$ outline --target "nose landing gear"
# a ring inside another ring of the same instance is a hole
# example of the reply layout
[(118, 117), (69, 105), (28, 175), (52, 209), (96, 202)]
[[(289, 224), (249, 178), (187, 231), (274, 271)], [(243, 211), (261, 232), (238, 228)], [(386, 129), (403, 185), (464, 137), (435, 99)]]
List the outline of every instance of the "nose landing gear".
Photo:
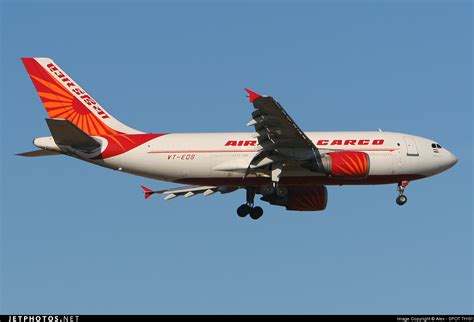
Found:
[(409, 181), (402, 181), (398, 183), (397, 190), (399, 192), (399, 196), (396, 199), (396, 203), (401, 206), (405, 204), (407, 202), (407, 198), (404, 194), (404, 191), (406, 187), (409, 183)]
[(403, 205), (407, 202), (407, 198), (406, 196), (402, 194), (403, 195), (399, 195), (396, 199), (396, 203), (401, 206)]
[(242, 205), (238, 207), (237, 212), (238, 216), (241, 217), (245, 217), (249, 214), (251, 218), (255, 220), (259, 219), (263, 214), (263, 209), (260, 207), (254, 207), (254, 203), (255, 191), (253, 188), (247, 188), (246, 191), (246, 204), (242, 204)]

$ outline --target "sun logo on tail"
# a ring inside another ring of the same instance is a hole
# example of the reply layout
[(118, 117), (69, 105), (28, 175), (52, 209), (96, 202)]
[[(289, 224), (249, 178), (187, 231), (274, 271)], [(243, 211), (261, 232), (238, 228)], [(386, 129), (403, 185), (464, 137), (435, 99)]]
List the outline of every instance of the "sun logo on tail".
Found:
[(67, 89), (55, 79), (39, 64), (33, 59), (23, 59), (24, 63), (41, 99), (49, 117), (54, 118), (61, 118), (69, 120), (89, 135), (96, 136), (121, 134), (121, 133), (107, 126), (93, 114), (91, 110), (89, 109)]

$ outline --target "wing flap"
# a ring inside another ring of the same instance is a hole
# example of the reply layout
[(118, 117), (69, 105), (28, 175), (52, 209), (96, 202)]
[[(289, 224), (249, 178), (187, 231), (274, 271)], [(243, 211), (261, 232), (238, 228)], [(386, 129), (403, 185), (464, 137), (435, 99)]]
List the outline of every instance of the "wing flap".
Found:
[(289, 160), (310, 163), (310, 171), (319, 171), (323, 168), (320, 153), (317, 147), (301, 129), (280, 104), (272, 96), (264, 96), (245, 89), (249, 95), (250, 101), (253, 105), (255, 109), (252, 113), (252, 120), (247, 124), (254, 127), (256, 132), (255, 137), (264, 154), (255, 158), (250, 164), (252, 166), (259, 162), (259, 159), (267, 157), (273, 159), (276, 157), (287, 161)]
[(207, 190), (210, 189), (215, 189), (218, 187), (214, 186), (183, 186), (185, 187), (181, 187), (157, 191), (156, 193), (161, 194), (169, 194), (184, 195), (189, 192), (198, 193), (202, 193)]
[(225, 193), (232, 192), (238, 188), (210, 186), (187, 186), (174, 188), (170, 189), (160, 190), (152, 190), (144, 186), (140, 186), (143, 190), (145, 195), (145, 199), (149, 198), (153, 194), (160, 194), (165, 195), (164, 200), (168, 200), (173, 199), (180, 196), (183, 196), (187, 198), (194, 196), (198, 194), (203, 194), (204, 196), (208, 196), (217, 192)]

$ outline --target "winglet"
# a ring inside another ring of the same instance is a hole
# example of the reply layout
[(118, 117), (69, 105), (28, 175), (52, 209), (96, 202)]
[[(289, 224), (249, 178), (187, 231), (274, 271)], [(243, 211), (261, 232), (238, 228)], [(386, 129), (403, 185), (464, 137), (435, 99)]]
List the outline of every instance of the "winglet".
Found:
[(153, 194), (155, 193), (155, 192), (148, 188), (142, 185), (141, 186), (142, 190), (143, 188), (144, 194), (144, 198), (147, 199)]
[(248, 94), (248, 96), (251, 104), (252, 103), (253, 103), (255, 99), (262, 97), (263, 96), (259, 94), (254, 92), (247, 88), (245, 88), (245, 90)]

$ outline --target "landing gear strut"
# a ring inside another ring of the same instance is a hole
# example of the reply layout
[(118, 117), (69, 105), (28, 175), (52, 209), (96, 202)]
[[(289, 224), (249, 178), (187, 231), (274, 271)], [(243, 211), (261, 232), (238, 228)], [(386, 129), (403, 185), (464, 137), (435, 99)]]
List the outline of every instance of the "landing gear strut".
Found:
[(260, 218), (263, 214), (263, 209), (260, 207), (254, 207), (255, 189), (251, 188), (247, 188), (246, 191), (246, 204), (242, 204), (242, 205), (238, 207), (237, 212), (238, 216), (243, 217), (250, 215), (251, 218), (255, 220)]
[(407, 202), (407, 198), (404, 194), (404, 191), (409, 182), (410, 181), (402, 181), (398, 183), (397, 190), (399, 192), (399, 196), (396, 199), (396, 203), (401, 206), (405, 204)]

